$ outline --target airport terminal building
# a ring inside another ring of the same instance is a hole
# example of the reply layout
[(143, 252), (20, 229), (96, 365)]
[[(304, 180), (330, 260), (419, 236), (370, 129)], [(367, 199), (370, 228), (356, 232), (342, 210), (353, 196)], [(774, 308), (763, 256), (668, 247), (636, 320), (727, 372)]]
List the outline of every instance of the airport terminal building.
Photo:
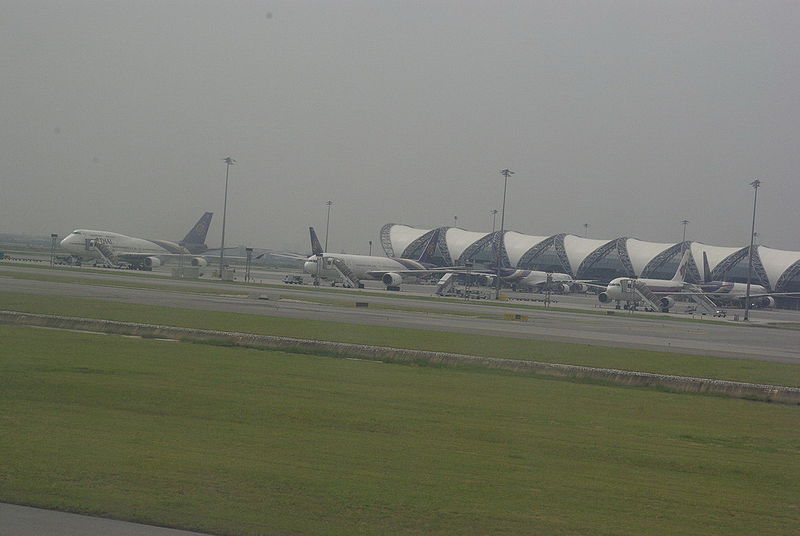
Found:
[[(703, 280), (703, 252), (707, 258), (712, 280), (739, 282), (747, 282), (749, 244), (743, 247), (721, 247), (690, 241), (683, 243), (654, 243), (628, 237), (609, 239), (591, 239), (564, 233), (550, 236), (534, 236), (511, 231), (488, 233), (469, 231), (454, 227), (440, 227), (436, 256), (443, 265), (462, 265), (467, 261), (485, 265), (494, 263), (496, 246), (500, 248), (501, 263), (506, 267), (557, 272), (571, 274), (575, 279), (596, 280), (606, 282), (620, 276), (668, 279), (673, 277), (684, 250), (688, 248), (691, 254), (687, 281), (697, 283)], [(800, 292), (800, 252), (775, 249), (756, 244), (753, 251), (753, 266), (751, 282), (763, 286), (772, 292)], [(401, 224), (387, 223), (380, 231), (381, 246), (389, 257), (418, 258), (427, 242), (436, 229), (422, 229)]]

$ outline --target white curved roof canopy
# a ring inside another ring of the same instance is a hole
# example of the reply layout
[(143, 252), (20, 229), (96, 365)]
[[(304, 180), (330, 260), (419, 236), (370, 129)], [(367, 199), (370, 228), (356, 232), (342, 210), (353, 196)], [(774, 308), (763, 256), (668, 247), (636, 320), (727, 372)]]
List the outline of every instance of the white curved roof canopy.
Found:
[(709, 245), (698, 242), (692, 242), (690, 247), (692, 256), (702, 275), (703, 267), (703, 252), (705, 252), (708, 260), (710, 270), (712, 271), (724, 260), (731, 255), (741, 250), (741, 247), (726, 247)]
[(641, 276), (644, 269), (654, 258), (674, 245), (675, 244), (647, 242), (631, 238), (626, 241), (626, 247), (634, 272), (635, 276)]
[[(563, 236), (564, 251), (559, 251), (559, 257), (565, 253), (573, 273), (580, 269), (583, 262), (595, 252), (616, 256), (611, 244), (617, 240), (590, 239), (572, 235), (534, 236), (512, 231), (505, 231), (503, 237), (505, 251), (512, 266), (517, 266), (527, 252), (543, 242)], [(790, 280), (796, 283), (800, 270), (800, 252), (775, 249), (756, 245), (758, 256), (757, 270), (761, 270), (760, 277), (766, 277), (771, 288), (780, 291)], [(666, 257), (679, 254), (681, 244), (659, 243), (624, 237), (628, 259), (620, 258), (620, 272), (631, 269), (640, 277), (650, 263), (667, 261)], [(710, 245), (691, 241), (688, 245), (694, 265), (698, 270), (701, 278), (703, 274), (703, 252), (707, 257), (710, 270), (721, 272), (716, 277), (721, 277), (726, 272), (746, 259), (747, 246), (731, 247)], [(491, 247), (487, 239), (492, 233), (468, 231), (460, 228), (443, 228), (444, 242), (454, 262), (473, 244), (477, 248)], [(390, 247), (397, 255), (430, 230), (397, 224), (387, 224), (382, 231), (382, 238), (389, 237)], [(558, 250), (561, 244), (557, 239), (555, 246)], [(630, 267), (624, 266), (629, 259)], [(606, 246), (602, 252), (597, 250)], [(475, 244), (482, 240), (484, 244)]]
[(446, 230), (445, 235), (446, 244), (452, 260), (456, 262), (468, 247), (477, 241), (487, 236), (487, 233), (468, 231), (459, 228), (451, 227)]
[(517, 266), (521, 258), (525, 253), (538, 244), (550, 238), (546, 236), (534, 236), (522, 234), (514, 231), (505, 231), (503, 240), (508, 258), (512, 266)]
[(756, 251), (766, 272), (770, 284), (770, 288), (774, 288), (781, 276), (787, 269), (800, 260), (800, 252), (787, 251), (774, 249), (763, 246), (757, 246), (755, 250)]
[[(423, 235), (431, 230), (427, 229), (420, 229), (400, 224), (393, 224), (389, 230), (389, 236), (395, 256), (400, 256), (410, 244)], [(387, 254), (391, 255), (388, 251)]]
[(580, 237), (573, 235), (566, 235), (564, 238), (564, 247), (574, 276), (586, 257), (596, 250), (609, 242), (609, 240), (605, 240), (591, 239)]

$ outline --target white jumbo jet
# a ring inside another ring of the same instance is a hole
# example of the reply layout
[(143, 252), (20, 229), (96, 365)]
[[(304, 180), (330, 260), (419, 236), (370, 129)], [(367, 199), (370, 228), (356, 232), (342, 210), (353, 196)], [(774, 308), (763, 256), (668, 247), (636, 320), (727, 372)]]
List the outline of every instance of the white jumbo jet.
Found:
[(620, 309), (620, 302), (626, 302), (625, 308), (635, 308), (637, 304), (641, 303), (642, 299), (635, 287), (644, 287), (643, 291), (648, 291), (656, 295), (656, 302), (662, 311), (668, 311), (675, 301), (672, 295), (685, 294), (691, 294), (691, 286), (684, 281), (688, 267), (689, 255), (689, 250), (686, 249), (674, 276), (671, 280), (621, 277), (610, 281), (604, 291), (598, 295), (598, 300), (602, 303), (616, 302), (616, 308)]
[(580, 282), (575, 281), (571, 275), (563, 273), (550, 273), (543, 271), (501, 268), (499, 274), (502, 281), (517, 286), (545, 289), (550, 285), (550, 290), (556, 290), (560, 292), (567, 293), (575, 289), (582, 290), (586, 290), (584, 285)]
[(339, 280), (343, 281), (345, 286), (363, 288), (362, 280), (381, 280), (388, 290), (399, 290), (401, 284), (406, 280), (437, 273), (453, 271), (455, 267), (445, 268), (436, 267), (430, 262), (438, 240), (438, 231), (432, 234), (419, 260), (361, 255), (329, 253), (323, 251), (313, 227), (309, 227), (313, 255), (308, 257), (304, 265), (303, 271), (318, 278), (334, 281)]
[(108, 265), (117, 267), (125, 264), (138, 269), (149, 270), (177, 257), (186, 257), (191, 266), (207, 266), (207, 259), (199, 254), (207, 250), (205, 241), (213, 213), (207, 211), (191, 229), (184, 239), (177, 243), (164, 240), (154, 240), (132, 237), (108, 231), (80, 229), (75, 230), (60, 242), (60, 246), (71, 255), (72, 259), (78, 262), (89, 260), (98, 260)]

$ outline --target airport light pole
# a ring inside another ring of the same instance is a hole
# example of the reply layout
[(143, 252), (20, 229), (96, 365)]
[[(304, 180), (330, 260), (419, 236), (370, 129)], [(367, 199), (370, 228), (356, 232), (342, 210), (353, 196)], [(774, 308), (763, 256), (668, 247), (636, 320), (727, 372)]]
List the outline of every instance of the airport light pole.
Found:
[(372, 240), (370, 240), (368, 241), (369, 245), (369, 256), (371, 256), (372, 246)]
[(501, 249), (504, 232), (504, 222), (506, 198), (507, 187), (507, 183), (509, 176), (514, 174), (514, 172), (508, 169), (500, 170), (500, 174), (504, 176), (503, 199), (502, 203), (500, 235), (497, 237), (495, 264), (496, 262), (495, 299), (499, 301), (500, 289), (500, 271)]
[(589, 225), (588, 223), (584, 223), (583, 225), (584, 229), (584, 238), (587, 238), (588, 236), (588, 231)]
[(456, 214), (454, 217), (454, 227), (457, 227), (458, 225), (458, 217)]
[(228, 191), (229, 168), (236, 162), (232, 157), (227, 157), (222, 160), (226, 163), (226, 172), (224, 197), (222, 229), (220, 255), (219, 272), (220, 279), (223, 279), (224, 263), (225, 236), (226, 222), (227, 195)]
[(246, 264), (245, 279), (245, 283), (249, 282), (250, 278), (250, 273), (253, 250), (253, 247), (246, 247)]
[(333, 202), (329, 200), (324, 203), (327, 207), (326, 231), (325, 236), (325, 244), (324, 251), (328, 253), (328, 236), (329, 226), (331, 207)]
[(55, 233), (51, 233), (51, 243), (50, 262), (50, 266), (53, 267), (54, 265), (54, 258), (56, 246), (56, 242), (59, 235)]
[(685, 219), (680, 222), (683, 226), (682, 250), (682, 254), (685, 249), (686, 235), (686, 228), (690, 221)]
[(750, 245), (748, 253), (748, 270), (746, 290), (744, 320), (749, 321), (750, 299), (750, 295), (752, 272), (753, 251), (755, 235), (755, 227), (756, 209), (758, 188), (760, 187), (761, 181), (756, 179), (750, 183), (754, 190), (754, 194), (753, 213), (751, 229), (751, 236)]
[(492, 214), (493, 222), (492, 233), (494, 233), (496, 228), (496, 216), (498, 212), (498, 210), (497, 209), (493, 209), (489, 212)]

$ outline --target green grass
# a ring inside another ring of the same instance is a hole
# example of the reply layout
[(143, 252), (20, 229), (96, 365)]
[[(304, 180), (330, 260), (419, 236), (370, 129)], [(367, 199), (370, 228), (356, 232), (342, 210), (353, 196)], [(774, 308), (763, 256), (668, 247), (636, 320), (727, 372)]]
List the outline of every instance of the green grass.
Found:
[(800, 386), (800, 366), (790, 364), (609, 347), (592, 345), (451, 333), (445, 332), (294, 319), (256, 315), (194, 310), (114, 302), (100, 300), (0, 292), (0, 308), (28, 312), (169, 325), (356, 343), (507, 358), (602, 367), (792, 386)]
[(0, 325), (0, 500), (224, 534), (727, 534), (791, 534), (800, 524), (800, 408), (656, 391), (543, 380), (506, 373), (392, 365), (270, 352)]
[(151, 283), (147, 281), (132, 281), (103, 278), (92, 278), (48, 273), (44, 274), (22, 272), (2, 271), (0, 275), (14, 279), (31, 280), (88, 285), (133, 288), (151, 289), (167, 291), (177, 291), (190, 293), (211, 294), (244, 295), (250, 294), (246, 291), (214, 288), (199, 286), (172, 285), (161, 283)]

